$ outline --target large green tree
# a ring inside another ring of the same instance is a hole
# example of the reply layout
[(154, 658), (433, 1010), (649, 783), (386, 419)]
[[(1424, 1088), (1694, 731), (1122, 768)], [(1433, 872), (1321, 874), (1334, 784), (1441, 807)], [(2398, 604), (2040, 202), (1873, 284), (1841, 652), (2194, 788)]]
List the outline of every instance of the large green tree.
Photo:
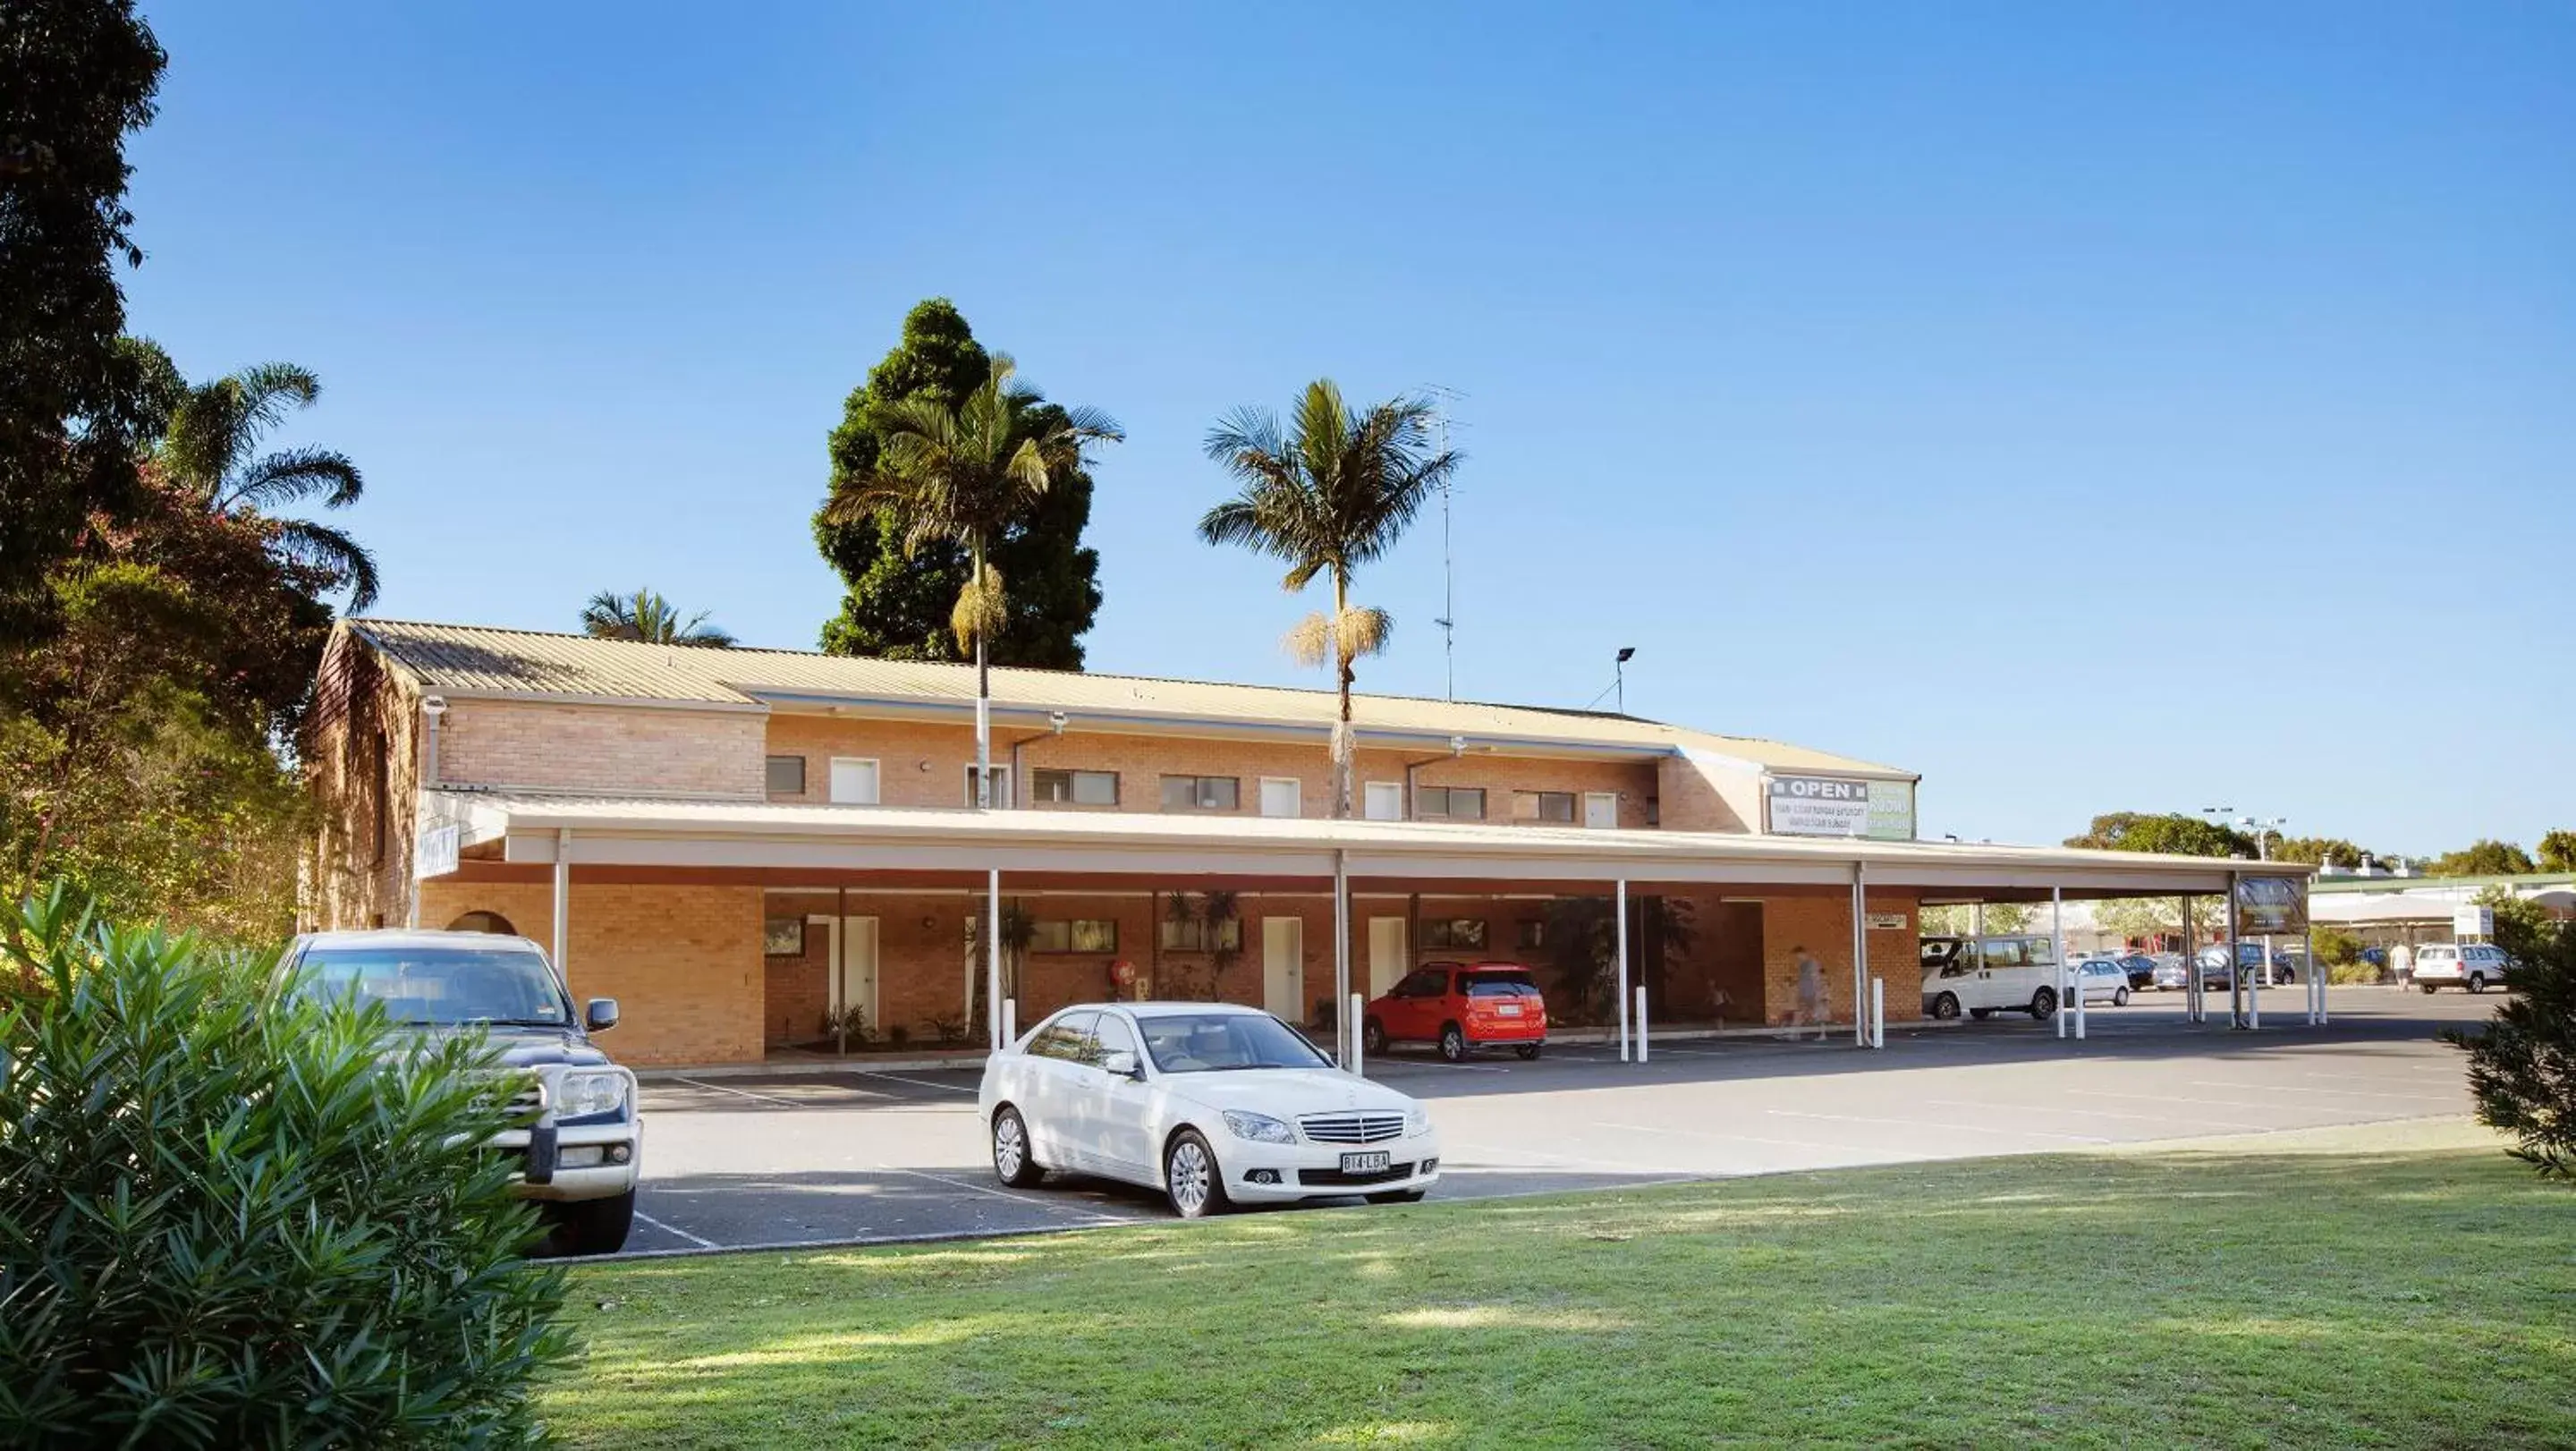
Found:
[(2257, 856), (2255, 839), (2229, 827), (2180, 813), (2113, 812), (2094, 817), (2086, 833), (2065, 840), (2068, 847), (2216, 857)]
[(728, 648), (737, 643), (733, 635), (709, 622), (709, 612), (703, 610), (683, 617), (679, 609), (651, 588), (639, 588), (630, 595), (609, 591), (594, 593), (580, 613), (585, 633), (598, 638), (695, 647)]
[(380, 586), (372, 555), (344, 530), (279, 512), (286, 506), (316, 499), (333, 510), (354, 504), (364, 491), (357, 465), (336, 450), (306, 446), (261, 453), (264, 437), (293, 410), (311, 407), (320, 397), (320, 381), (313, 371), (292, 363), (267, 363), (249, 367), (186, 390), (170, 417), (154, 459), (172, 483), (189, 492), (212, 517), (265, 520), (270, 549), (280, 563), (312, 567), (349, 592), (351, 612), (362, 612), (376, 600)]
[(2551, 872), (2576, 872), (2576, 830), (2558, 829), (2545, 833), (2538, 845), (2538, 864), (2541, 870)]
[(2313, 865), (2358, 868), (2365, 857), (2380, 861), (2384, 858), (2345, 839), (2313, 837), (2289, 837), (2272, 842), (2270, 853), (2272, 860)]
[[(876, 476), (898, 404), (920, 398), (953, 408), (988, 379), (992, 360), (950, 301), (935, 297), (918, 304), (904, 320), (902, 339), (846, 399), (842, 422), (830, 433), (830, 495), (813, 522), (818, 548), (848, 585), (842, 609), (822, 627), (820, 645), (827, 653), (913, 660), (956, 661), (967, 655), (950, 624), (956, 602), (971, 577), (970, 550), (952, 539), (909, 540), (904, 520), (888, 510), (851, 511), (834, 507), (859, 495)], [(1097, 552), (1082, 544), (1095, 484), (1081, 463), (1052, 473), (1048, 487), (986, 543), (991, 564), (1009, 584), (1002, 615), (986, 643), (990, 662), (1005, 665), (1079, 670), (1085, 661), (1082, 641), (1101, 606)], [(1065, 411), (1033, 399), (1029, 412), (1069, 423)]]
[(2466, 876), (2519, 875), (2530, 874), (2539, 868), (2531, 856), (2519, 844), (2489, 839), (2479, 839), (2466, 848), (2446, 853), (2427, 863), (2425, 869), (2429, 875), (2447, 877)]
[(27, 638), (59, 623), (43, 580), (98, 510), (122, 510), (135, 487), (134, 433), (139, 379), (119, 344), (125, 320), (115, 264), (140, 265), (124, 198), (130, 172), (123, 155), (125, 134), (149, 123), (165, 55), (129, 0), (10, 0), (0, 6), (0, 641)]
[(1432, 406), (1422, 398), (1397, 398), (1355, 411), (1330, 379), (1318, 379), (1304, 390), (1287, 425), (1271, 410), (1244, 406), (1219, 421), (1205, 440), (1206, 453), (1240, 483), (1237, 494), (1209, 509), (1198, 531), (1208, 544), (1237, 544), (1288, 563), (1282, 587), (1296, 593), (1323, 575), (1332, 592), (1331, 610), (1310, 615), (1287, 634), (1286, 645), (1300, 662), (1332, 667), (1340, 703), (1333, 738), (1332, 815), (1347, 818), (1353, 811), (1352, 689), (1356, 659), (1382, 651), (1393, 624), (1383, 609), (1352, 605), (1349, 588), (1353, 570), (1390, 550), (1430, 497), (1452, 477), (1461, 459), (1452, 451), (1431, 452)]

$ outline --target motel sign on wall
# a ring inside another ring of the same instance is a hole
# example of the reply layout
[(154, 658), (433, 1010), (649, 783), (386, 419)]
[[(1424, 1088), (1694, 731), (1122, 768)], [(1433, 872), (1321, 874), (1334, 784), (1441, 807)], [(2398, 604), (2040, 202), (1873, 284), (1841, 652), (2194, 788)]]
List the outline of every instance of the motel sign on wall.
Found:
[(1816, 776), (1772, 776), (1766, 782), (1766, 830), (1773, 834), (1899, 840), (1914, 839), (1913, 783)]

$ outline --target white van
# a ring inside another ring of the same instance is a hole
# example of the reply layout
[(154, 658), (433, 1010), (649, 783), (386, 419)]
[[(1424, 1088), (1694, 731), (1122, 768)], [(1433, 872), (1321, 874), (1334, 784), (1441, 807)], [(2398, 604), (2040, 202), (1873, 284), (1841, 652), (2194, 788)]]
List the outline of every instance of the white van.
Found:
[(1982, 937), (1928, 937), (1921, 939), (1922, 1011), (1928, 1018), (1955, 1019), (1963, 1011), (1980, 1020), (1996, 1012), (2027, 1012), (2037, 1021), (2048, 1021), (2059, 1006), (2058, 973), (2052, 939), (2045, 936), (1991, 935)]

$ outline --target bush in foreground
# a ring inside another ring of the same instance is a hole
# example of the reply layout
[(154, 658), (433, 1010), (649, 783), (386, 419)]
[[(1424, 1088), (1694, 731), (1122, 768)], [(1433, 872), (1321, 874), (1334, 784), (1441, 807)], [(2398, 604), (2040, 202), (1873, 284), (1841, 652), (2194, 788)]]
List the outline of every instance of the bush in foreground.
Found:
[(2576, 931), (2554, 923), (2510, 922), (2499, 914), (2497, 941), (2514, 959), (2510, 994), (2481, 1032), (2453, 1030), (2444, 1035), (2471, 1055), (2468, 1077), (2481, 1122), (2515, 1136), (2517, 1143), (2508, 1151), (2547, 1177), (2576, 1178)]
[(537, 1222), (508, 1192), (507, 1168), (475, 1147), (508, 1122), (515, 1085), (471, 1035), (420, 1046), (387, 1025), (380, 1008), (314, 1003), (276, 990), (266, 961), (151, 931), (96, 926), (57, 900), (0, 921), (16, 997), (0, 1010), (0, 1444), (214, 1447), (491, 1445), (539, 1438), (528, 1396), (533, 1375), (564, 1355), (561, 1273), (522, 1262)]

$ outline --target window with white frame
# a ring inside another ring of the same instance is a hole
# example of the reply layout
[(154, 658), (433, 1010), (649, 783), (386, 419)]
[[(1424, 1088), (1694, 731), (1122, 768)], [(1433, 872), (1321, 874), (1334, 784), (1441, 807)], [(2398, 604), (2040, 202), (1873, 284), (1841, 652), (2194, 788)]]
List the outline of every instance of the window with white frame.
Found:
[(1267, 817), (1297, 817), (1302, 815), (1301, 784), (1297, 778), (1265, 778), (1260, 779), (1259, 792), (1260, 815)]
[(830, 762), (829, 799), (836, 804), (879, 804), (879, 762), (873, 758), (833, 757)]
[[(997, 762), (990, 767), (990, 804), (995, 808), (1007, 808), (1013, 805), (1010, 782), (1010, 766)], [(977, 804), (975, 764), (970, 761), (964, 765), (963, 780), (964, 789), (963, 804), (971, 808)]]
[(1368, 820), (1393, 821), (1403, 819), (1403, 789), (1401, 783), (1389, 781), (1374, 781), (1363, 784), (1363, 817)]
[(1161, 807), (1167, 811), (1233, 811), (1239, 809), (1239, 780), (1233, 777), (1166, 775), (1161, 778)]
[(1514, 791), (1513, 796), (1513, 817), (1514, 821), (1550, 824), (1572, 824), (1577, 818), (1577, 797), (1575, 793), (1551, 791)]

